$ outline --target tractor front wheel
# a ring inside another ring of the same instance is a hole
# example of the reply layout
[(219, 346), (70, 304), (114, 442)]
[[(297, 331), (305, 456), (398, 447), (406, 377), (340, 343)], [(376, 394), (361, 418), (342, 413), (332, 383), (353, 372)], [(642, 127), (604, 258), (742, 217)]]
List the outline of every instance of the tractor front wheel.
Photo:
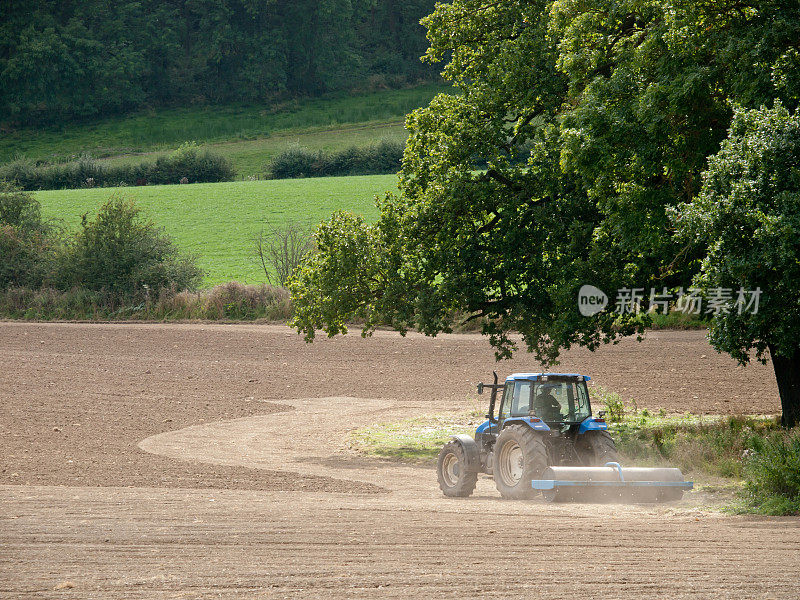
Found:
[(512, 499), (528, 499), (536, 495), (537, 491), (532, 489), (532, 480), (539, 478), (547, 466), (547, 451), (541, 436), (526, 425), (510, 425), (501, 432), (495, 444), (493, 474), (497, 488), (503, 498)]
[(466, 467), (467, 461), (461, 444), (451, 441), (444, 446), (439, 455), (437, 466), (437, 474), (440, 488), (447, 497), (467, 497), (471, 495), (475, 488), (478, 476), (477, 472), (467, 472)]

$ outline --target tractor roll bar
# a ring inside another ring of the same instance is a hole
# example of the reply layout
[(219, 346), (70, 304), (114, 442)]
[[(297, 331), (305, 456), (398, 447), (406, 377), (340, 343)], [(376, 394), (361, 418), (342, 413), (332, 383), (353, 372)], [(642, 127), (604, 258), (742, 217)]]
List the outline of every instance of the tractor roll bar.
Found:
[(489, 407), (489, 411), (485, 417), (492, 423), (497, 423), (497, 420), (494, 416), (494, 411), (498, 389), (503, 388), (504, 384), (498, 384), (498, 376), (495, 370), (493, 372), (493, 376), (494, 382), (491, 384), (478, 383), (477, 389), (478, 395), (483, 394), (484, 389), (488, 388), (491, 389), (491, 393)]

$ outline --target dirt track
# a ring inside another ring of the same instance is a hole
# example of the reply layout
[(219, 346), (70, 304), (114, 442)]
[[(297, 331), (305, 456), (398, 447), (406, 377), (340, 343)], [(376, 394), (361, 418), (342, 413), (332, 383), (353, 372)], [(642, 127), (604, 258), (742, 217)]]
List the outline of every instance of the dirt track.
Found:
[[(493, 368), (491, 349), (481, 337), (466, 335), (432, 339), (383, 333), (365, 341), (356, 335), (306, 346), (293, 332), (278, 326), (159, 325), (77, 325), (0, 323), (0, 453), (0, 598), (522, 597), (669, 598), (799, 598), (800, 583), (790, 575), (800, 557), (800, 521), (727, 516), (703, 509), (713, 498), (700, 492), (673, 506), (556, 506), (500, 500), (491, 481), (481, 479), (475, 498), (449, 501), (440, 495), (432, 469), (368, 460), (346, 451), (346, 431), (365, 423), (466, 407), (474, 395), (473, 383)], [(640, 407), (663, 408), (676, 412), (775, 413), (779, 409), (770, 366), (739, 367), (709, 348), (700, 332), (652, 332), (642, 345), (629, 340), (594, 354), (579, 350), (568, 352), (560, 369), (591, 373), (599, 385), (635, 396)], [(538, 370), (524, 355), (499, 370)]]

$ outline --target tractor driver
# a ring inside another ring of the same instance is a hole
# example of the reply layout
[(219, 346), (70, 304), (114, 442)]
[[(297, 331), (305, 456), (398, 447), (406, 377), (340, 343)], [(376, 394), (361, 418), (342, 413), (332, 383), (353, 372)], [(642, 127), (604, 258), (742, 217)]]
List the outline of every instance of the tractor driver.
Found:
[(562, 417), (561, 412), (561, 405), (551, 393), (549, 387), (542, 386), (533, 403), (533, 413), (545, 421), (560, 421)]

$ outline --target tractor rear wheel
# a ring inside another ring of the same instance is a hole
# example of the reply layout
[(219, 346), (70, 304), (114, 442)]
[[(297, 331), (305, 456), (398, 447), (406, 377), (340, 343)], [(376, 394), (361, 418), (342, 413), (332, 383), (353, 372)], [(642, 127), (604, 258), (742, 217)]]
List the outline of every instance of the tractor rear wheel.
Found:
[(466, 467), (467, 463), (464, 451), (460, 443), (450, 441), (440, 451), (437, 464), (437, 474), (440, 488), (447, 497), (467, 497), (471, 495), (475, 488), (478, 476), (477, 472), (467, 472)]
[(619, 456), (613, 439), (607, 430), (595, 430), (586, 432), (580, 436), (577, 446), (578, 453), (585, 466), (603, 466), (608, 462), (619, 462)]
[(531, 481), (540, 477), (547, 465), (547, 451), (542, 437), (526, 425), (510, 425), (502, 431), (498, 437), (494, 447), (494, 455), (493, 474), (497, 488), (503, 498), (512, 499), (525, 499), (534, 497), (538, 492), (532, 489)]

